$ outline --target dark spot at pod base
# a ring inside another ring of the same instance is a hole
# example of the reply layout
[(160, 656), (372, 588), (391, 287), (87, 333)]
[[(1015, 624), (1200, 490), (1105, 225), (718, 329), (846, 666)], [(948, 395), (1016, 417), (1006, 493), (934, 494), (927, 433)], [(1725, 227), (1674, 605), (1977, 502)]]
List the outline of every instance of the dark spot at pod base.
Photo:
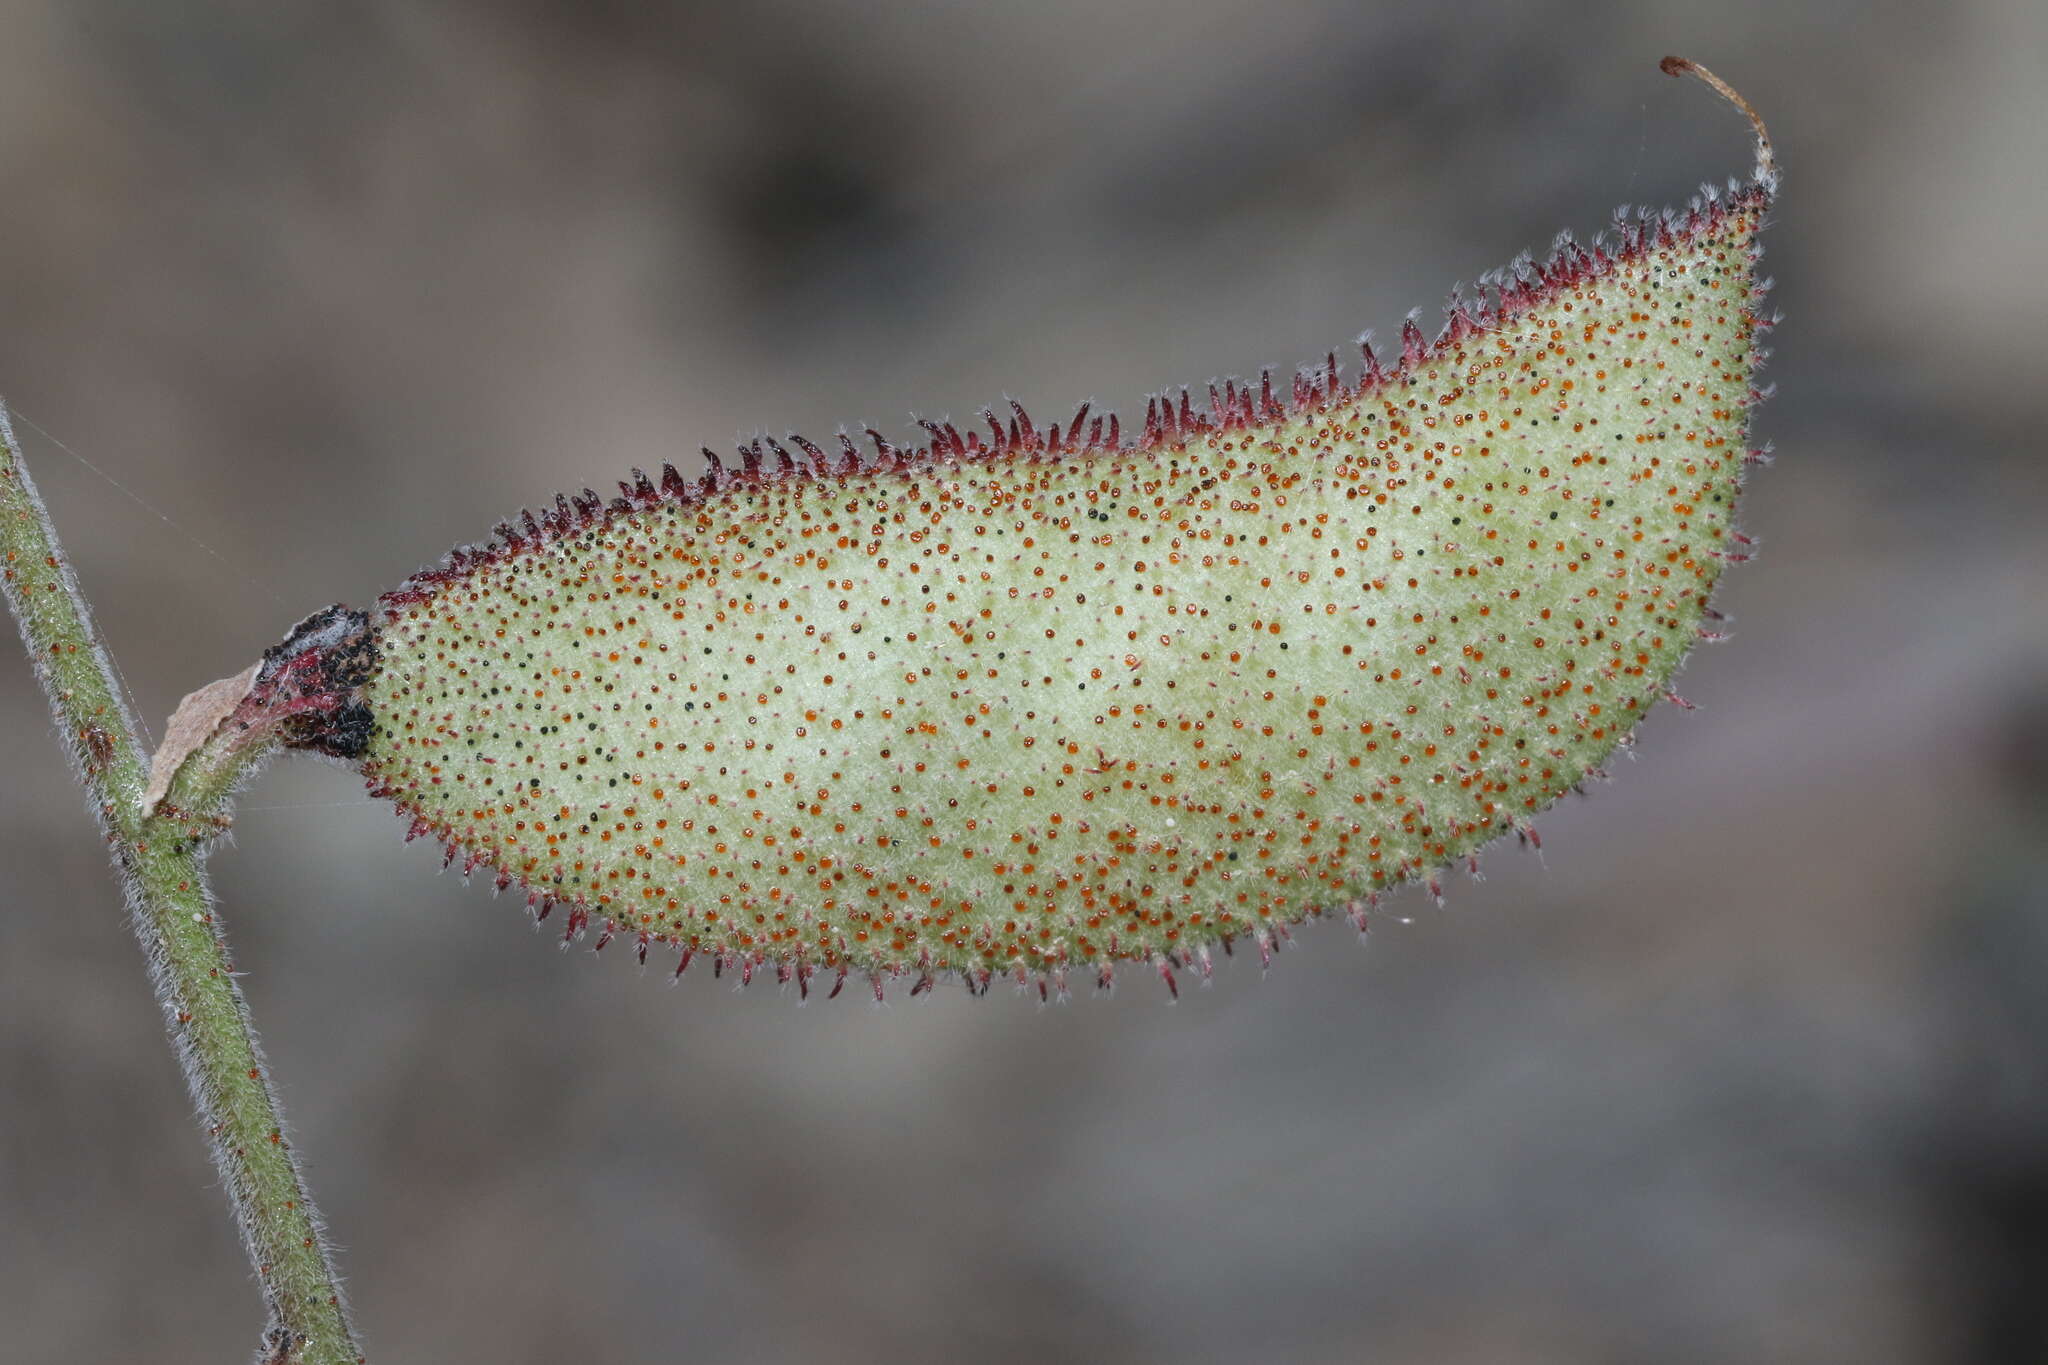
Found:
[(251, 709), (277, 717), (278, 731), (286, 747), (346, 760), (359, 760), (366, 754), (375, 723), (371, 710), (358, 693), (375, 673), (379, 659), (375, 630), (368, 613), (336, 604), (306, 618), (279, 643), (265, 650), (250, 696)]

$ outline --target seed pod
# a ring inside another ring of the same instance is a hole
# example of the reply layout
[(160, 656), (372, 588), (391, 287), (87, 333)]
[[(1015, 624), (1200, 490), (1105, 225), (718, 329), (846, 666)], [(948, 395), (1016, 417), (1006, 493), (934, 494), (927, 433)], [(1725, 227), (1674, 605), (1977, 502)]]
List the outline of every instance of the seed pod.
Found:
[(485, 865), (567, 926), (671, 946), (747, 976), (772, 965), (780, 979), (963, 975), (972, 989), (1004, 976), (1056, 985), (1131, 961), (1206, 971), (1210, 952), (1336, 908), (1360, 921), (1376, 893), (1470, 856), (1582, 783), (1658, 700), (1699, 635), (1720, 570), (1746, 544), (1733, 530), (1757, 352), (1756, 236), (1776, 180), (1763, 142), (1757, 178), (1673, 213), (1621, 216), (1603, 238), (1494, 275), (1479, 300), (1454, 300), (1433, 343), (1410, 322), (1391, 370), (1366, 345), (1361, 377), (1347, 382), (1333, 356), (1277, 390), (1271, 379), (1152, 398), (1135, 437), (1087, 409), (1043, 428), (1017, 404), (974, 430), (933, 422), (920, 449), (755, 441), (696, 481), (636, 474), (609, 502), (590, 492), (521, 518), (380, 599), (360, 763), (371, 787), (470, 869)]

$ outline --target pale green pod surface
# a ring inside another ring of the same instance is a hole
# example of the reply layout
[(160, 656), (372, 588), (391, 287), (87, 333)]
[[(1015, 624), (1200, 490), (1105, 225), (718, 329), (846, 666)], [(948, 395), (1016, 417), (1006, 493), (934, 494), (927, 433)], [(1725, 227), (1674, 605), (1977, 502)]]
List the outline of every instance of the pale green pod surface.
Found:
[(1058, 981), (1127, 960), (1206, 967), (1208, 952), (1425, 876), (1525, 822), (1587, 776), (1668, 691), (1731, 550), (1755, 355), (1754, 239), (1769, 201), (1767, 182), (1617, 227), (1589, 251), (1567, 243), (1542, 267), (1522, 267), (1430, 344), (1410, 327), (1399, 367), (1343, 383), (1334, 362), (1276, 396), (1265, 383), (1157, 403), (1137, 440), (1086, 416), (1041, 431), (1017, 409), (974, 436), (935, 424), (931, 446), (864, 458), (752, 446), (743, 473), (637, 482), (610, 504), (586, 495), (419, 576), (381, 601), (364, 773), (425, 832), (569, 918), (755, 971)]

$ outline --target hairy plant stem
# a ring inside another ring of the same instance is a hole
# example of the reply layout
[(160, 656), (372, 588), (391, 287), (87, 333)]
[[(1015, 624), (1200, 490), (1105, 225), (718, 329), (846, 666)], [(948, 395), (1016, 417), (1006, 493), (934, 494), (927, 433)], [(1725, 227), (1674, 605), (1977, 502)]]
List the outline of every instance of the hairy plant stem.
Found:
[(345, 1365), (361, 1360), (326, 1240), (304, 1186), (204, 874), (210, 843), (225, 827), (232, 791), (276, 741), (268, 736), (207, 743), (184, 763), (167, 797), (153, 812), (141, 809), (148, 760), (86, 602), (26, 468), (4, 406), (0, 406), (0, 582), (122, 883), (159, 1003), (269, 1309), (259, 1360)]

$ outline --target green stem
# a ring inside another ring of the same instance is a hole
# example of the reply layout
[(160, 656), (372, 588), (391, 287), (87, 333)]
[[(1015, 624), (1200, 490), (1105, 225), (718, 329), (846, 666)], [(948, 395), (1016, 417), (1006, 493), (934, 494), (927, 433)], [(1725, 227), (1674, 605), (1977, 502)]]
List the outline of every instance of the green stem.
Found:
[(204, 862), (211, 840), (225, 825), (231, 792), (275, 742), (205, 745), (181, 770), (168, 798), (152, 813), (140, 809), (148, 762), (87, 605), (26, 468), (4, 406), (0, 406), (0, 584), (20, 628), (59, 730), (100, 823), (177, 1053), (267, 1302), (269, 1316), (259, 1360), (345, 1365), (361, 1361), (330, 1252), (301, 1178), (206, 880)]

